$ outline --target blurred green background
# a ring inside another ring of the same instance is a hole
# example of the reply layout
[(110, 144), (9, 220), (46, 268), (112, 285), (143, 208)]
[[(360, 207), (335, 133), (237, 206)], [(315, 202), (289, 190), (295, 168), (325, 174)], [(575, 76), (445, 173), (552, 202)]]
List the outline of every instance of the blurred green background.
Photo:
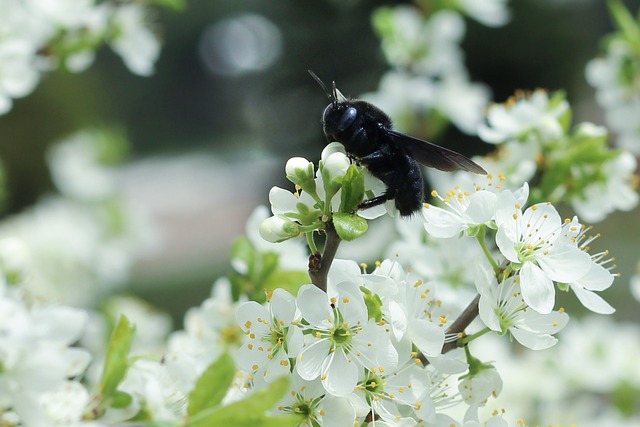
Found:
[[(103, 48), (91, 69), (77, 75), (59, 71), (46, 75), (32, 95), (16, 101), (10, 113), (0, 117), (0, 156), (7, 170), (10, 198), (4, 216), (19, 212), (53, 189), (43, 155), (51, 143), (86, 127), (115, 126), (123, 129), (133, 147), (131, 161), (169, 160), (182, 157), (214, 159), (212, 166), (226, 173), (200, 175), (153, 200), (179, 211), (181, 202), (172, 196), (183, 191), (190, 197), (202, 198), (196, 212), (164, 214), (164, 226), (172, 226), (169, 251), (142, 263), (135, 271), (132, 290), (180, 318), (187, 307), (197, 305), (208, 295), (212, 281), (228, 270), (228, 249), (232, 239), (243, 232), (245, 221), (254, 205), (268, 203), (267, 194), (272, 185), (286, 185), (282, 171), (287, 158), (300, 155), (316, 161), (325, 142), (319, 117), (328, 100), (306, 71), (312, 69), (325, 80), (335, 80), (345, 94), (353, 96), (376, 89), (380, 76), (388, 69), (370, 24), (370, 15), (377, 6), (401, 3), (386, 1), (216, 1), (190, 0), (183, 12), (160, 11), (153, 17), (164, 44), (155, 74), (147, 78), (132, 75), (113, 52)], [(472, 81), (487, 83), (496, 102), (502, 102), (517, 89), (564, 89), (575, 112), (574, 123), (585, 120), (604, 125), (602, 112), (595, 103), (593, 90), (584, 79), (585, 62), (597, 55), (601, 38), (613, 29), (603, 0), (511, 0), (512, 20), (502, 28), (488, 28), (469, 20), (463, 47)], [(626, 319), (636, 316), (626, 286), (639, 258), (634, 231), (640, 230), (638, 212), (616, 213), (595, 228), (603, 234), (601, 241), (616, 257), (622, 279), (604, 295)], [(469, 155), (489, 151), (478, 141), (451, 128), (444, 137), (447, 143)], [(144, 181), (131, 190), (144, 199)], [(632, 12), (640, 7), (638, 1), (626, 1)], [(220, 186), (232, 191), (221, 197), (216, 194)], [(156, 181), (155, 191), (167, 184)], [(188, 174), (189, 167), (176, 173)]]

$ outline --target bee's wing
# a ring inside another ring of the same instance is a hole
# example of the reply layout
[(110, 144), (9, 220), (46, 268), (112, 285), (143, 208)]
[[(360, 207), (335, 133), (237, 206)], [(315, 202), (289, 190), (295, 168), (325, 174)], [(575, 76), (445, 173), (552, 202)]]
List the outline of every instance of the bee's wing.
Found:
[(413, 137), (391, 129), (387, 129), (387, 134), (391, 140), (401, 147), (413, 158), (423, 165), (445, 171), (463, 170), (473, 172), (479, 174), (486, 175), (487, 173), (483, 168), (465, 156), (449, 149), (437, 145), (421, 139)]

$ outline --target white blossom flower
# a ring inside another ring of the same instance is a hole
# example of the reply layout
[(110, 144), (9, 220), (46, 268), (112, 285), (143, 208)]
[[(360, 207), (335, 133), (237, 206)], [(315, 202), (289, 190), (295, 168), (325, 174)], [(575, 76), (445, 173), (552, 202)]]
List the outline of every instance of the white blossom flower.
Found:
[(636, 190), (637, 180), (635, 173), (637, 165), (636, 159), (631, 153), (624, 151), (614, 158), (605, 162), (599, 169), (600, 174), (604, 177), (604, 182), (594, 182), (587, 185), (581, 195), (574, 197), (571, 201), (572, 205), (581, 218), (590, 223), (601, 221), (610, 213), (616, 210), (629, 211), (638, 205), (639, 196)]
[(290, 359), (295, 359), (301, 351), (303, 344), (302, 330), (299, 325), (299, 315), (294, 298), (288, 291), (278, 288), (271, 293), (267, 303), (268, 307), (263, 306), (254, 301), (246, 302), (238, 307), (236, 314), (236, 318), (245, 335), (245, 343), (240, 349), (237, 356), (237, 363), (240, 369), (253, 374), (263, 376), (266, 382), (270, 382), (276, 377), (290, 373), (292, 368)]
[(530, 310), (523, 298), (520, 285), (521, 277), (513, 276), (498, 283), (493, 270), (483, 262), (477, 262), (475, 286), (480, 294), (479, 311), (480, 317), (487, 327), (501, 334), (508, 332), (521, 344), (534, 350), (540, 350), (548, 348), (556, 344), (558, 340), (551, 335), (561, 331), (569, 320), (568, 315), (561, 310), (543, 314)]
[[(604, 266), (613, 260), (611, 258), (607, 259), (608, 251), (604, 251), (590, 256), (592, 262), (581, 277), (568, 283), (578, 299), (585, 307), (594, 312), (602, 314), (611, 314), (616, 310), (601, 297), (594, 292), (597, 291), (602, 291), (608, 288), (612, 285), (615, 275), (608, 270), (615, 267), (615, 264), (608, 268)], [(600, 234), (588, 236), (587, 233), (593, 227), (586, 227), (578, 222), (578, 218), (575, 217), (571, 220), (566, 219), (563, 228), (564, 235), (581, 250), (588, 254), (590, 249), (590, 245)]]
[(134, 3), (120, 5), (116, 8), (113, 17), (113, 24), (117, 29), (116, 37), (110, 43), (114, 51), (120, 55), (131, 72), (144, 76), (152, 75), (154, 69), (154, 64), (159, 55), (160, 49), (160, 45), (158, 39), (149, 28), (146, 18), (147, 9), (142, 5)]
[(303, 318), (308, 324), (307, 329), (311, 331), (304, 348), (298, 357), (296, 367), (298, 373), (304, 380), (313, 380), (320, 377), (324, 388), (331, 394), (337, 396), (346, 396), (354, 390), (365, 367), (377, 371), (395, 368), (398, 362), (398, 354), (392, 344), (388, 333), (385, 327), (368, 318), (367, 309), (361, 292), (354, 282), (343, 282), (336, 285), (337, 295), (330, 297), (313, 285), (304, 285), (298, 292), (297, 303)]
[(458, 187), (447, 192), (444, 198), (440, 196), (436, 190), (432, 191), (431, 195), (439, 199), (444, 205), (444, 209), (427, 203), (421, 212), (425, 220), (425, 228), (430, 235), (439, 238), (447, 238), (456, 236), (467, 230), (475, 234), (479, 226), (486, 225), (494, 218), (497, 200), (497, 194), (486, 190), (471, 192), (462, 190)]
[(118, 389), (130, 395), (133, 399), (127, 410), (129, 414), (134, 415), (143, 407), (153, 420), (164, 421), (177, 421), (186, 415), (188, 398), (186, 394), (179, 387), (166, 365), (154, 361), (143, 359), (138, 359), (128, 368), (125, 377), (119, 385)]
[(385, 319), (391, 326), (394, 337), (399, 342), (407, 338), (426, 356), (440, 356), (445, 339), (446, 315), (438, 313), (440, 304), (432, 290), (432, 284), (424, 282), (415, 275), (404, 271), (398, 262), (384, 260), (372, 273), (363, 276), (363, 280), (368, 284), (367, 288), (380, 295), (388, 295), (383, 301), (383, 309), (386, 315)]
[(510, 15), (509, 11), (506, 6), (507, 0), (457, 0), (457, 5), (461, 8), (463, 12), (484, 25), (492, 27), (496, 27), (504, 25), (509, 21)]
[(481, 405), (486, 403), (490, 396), (497, 397), (501, 392), (503, 385), (502, 378), (494, 366), (489, 367), (484, 367), (473, 376), (466, 375), (458, 384), (458, 389), (464, 401), (469, 405)]
[(514, 140), (526, 140), (530, 132), (535, 132), (539, 138), (545, 141), (553, 140), (561, 137), (565, 133), (562, 121), (563, 117), (569, 112), (569, 103), (563, 99), (558, 102), (552, 102), (547, 92), (542, 90), (537, 90), (527, 95), (520, 94), (503, 104), (495, 104), (489, 107), (486, 118), (486, 124), (481, 124), (478, 129), (478, 136), (487, 143), (502, 143)]
[(550, 313), (555, 303), (555, 290), (553, 282), (568, 283), (581, 278), (590, 267), (591, 260), (590, 256), (562, 237), (562, 222), (555, 208), (550, 203), (533, 205), (523, 213), (520, 205), (509, 192), (505, 191), (499, 196), (496, 214), (496, 222), (498, 229), (496, 236), (496, 243), (502, 254), (519, 269), (520, 283), (524, 300), (532, 309), (542, 314)]
[(246, 296), (235, 303), (231, 293), (231, 285), (227, 278), (222, 277), (216, 281), (212, 287), (211, 296), (204, 301), (199, 307), (194, 307), (188, 310), (184, 318), (184, 330), (173, 332), (168, 341), (168, 353), (165, 358), (174, 378), (180, 376), (181, 389), (188, 393), (194, 385), (197, 379), (206, 369), (213, 362), (228, 348), (235, 348), (240, 344), (242, 332), (237, 324), (235, 314), (238, 306), (246, 301)]
[(39, 80), (39, 74), (35, 69), (34, 63), (35, 59), (34, 46), (25, 40), (16, 38), (14, 39), (3, 40), (0, 44), (0, 114), (4, 114), (10, 110), (12, 105), (12, 99), (25, 96), (33, 90)]
[(301, 427), (306, 426), (337, 427), (353, 427), (356, 420), (356, 412), (349, 399), (335, 397), (327, 393), (318, 379), (311, 381), (304, 380), (294, 373), (289, 393), (285, 393), (284, 397), (277, 405), (277, 409), (279, 413), (290, 414), (301, 418), (297, 425)]
[(0, 365), (3, 369), (0, 373), (0, 409), (14, 411), (24, 426), (34, 426), (47, 425), (52, 423), (46, 408), (42, 406), (42, 399), (46, 393), (53, 393), (63, 388), (67, 381), (81, 375), (86, 370), (91, 357), (84, 349), (72, 346), (80, 337), (87, 320), (87, 314), (83, 311), (63, 306), (45, 306), (27, 307), (24, 302), (10, 295), (5, 284), (0, 284)]

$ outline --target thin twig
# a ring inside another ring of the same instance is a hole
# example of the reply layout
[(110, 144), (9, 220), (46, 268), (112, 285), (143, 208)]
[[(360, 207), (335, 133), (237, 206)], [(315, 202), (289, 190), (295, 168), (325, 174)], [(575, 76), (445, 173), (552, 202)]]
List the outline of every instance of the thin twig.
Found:
[[(451, 325), (447, 330), (447, 333), (454, 334), (458, 334), (463, 332), (477, 316), (479, 314), (478, 309), (480, 294), (478, 294), (470, 304), (465, 309)], [(443, 354), (458, 347), (458, 339), (444, 344), (442, 351)]]
[(329, 270), (338, 249), (341, 240), (336, 231), (332, 222), (327, 222), (325, 230), (326, 238), (324, 248), (322, 255), (318, 252), (317, 252), (309, 257), (309, 275), (313, 284), (322, 290), (326, 292), (327, 288), (327, 278)]

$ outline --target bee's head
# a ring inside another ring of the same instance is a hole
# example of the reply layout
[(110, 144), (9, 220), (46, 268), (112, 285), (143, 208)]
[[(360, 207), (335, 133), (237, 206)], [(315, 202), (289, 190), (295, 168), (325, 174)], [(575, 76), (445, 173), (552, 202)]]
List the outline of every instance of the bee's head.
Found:
[(331, 91), (316, 74), (309, 70), (310, 75), (321, 85), (331, 102), (325, 109), (323, 113), (323, 119), (324, 131), (328, 139), (334, 141), (336, 140), (341, 141), (345, 139), (340, 136), (351, 127), (355, 123), (358, 112), (353, 106), (342, 94), (336, 87), (335, 82), (333, 82)]

